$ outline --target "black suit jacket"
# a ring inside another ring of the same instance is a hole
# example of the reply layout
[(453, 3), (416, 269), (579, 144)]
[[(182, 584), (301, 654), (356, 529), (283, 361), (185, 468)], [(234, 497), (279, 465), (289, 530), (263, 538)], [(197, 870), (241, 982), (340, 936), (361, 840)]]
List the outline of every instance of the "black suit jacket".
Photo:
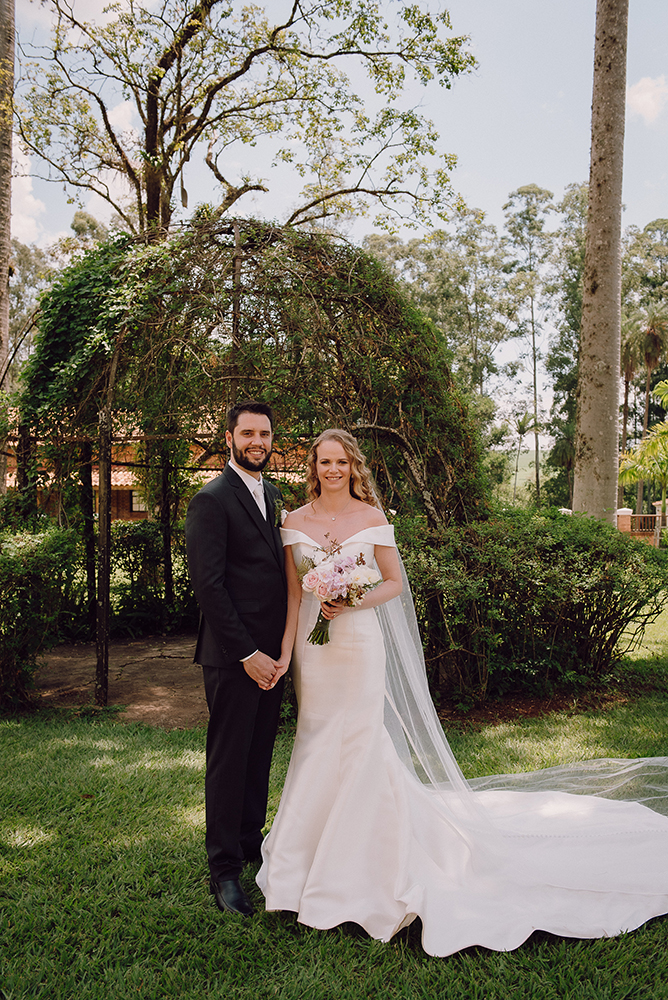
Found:
[(186, 539), (189, 571), (202, 616), (194, 661), (204, 666), (221, 667), (233, 665), (258, 649), (274, 658), (279, 657), (287, 606), (284, 560), (279, 528), (275, 524), (277, 503), (280, 495), (277, 489), (265, 481), (267, 520), (263, 518), (250, 492), (235, 471), (228, 464), (222, 474), (205, 485), (190, 502), (186, 519)]

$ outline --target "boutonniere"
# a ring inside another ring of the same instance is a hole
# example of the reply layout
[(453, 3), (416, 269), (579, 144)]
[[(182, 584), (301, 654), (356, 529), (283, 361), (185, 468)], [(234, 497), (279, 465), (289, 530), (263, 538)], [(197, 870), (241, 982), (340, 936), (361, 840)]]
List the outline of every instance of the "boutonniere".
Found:
[(280, 528), (287, 517), (288, 511), (282, 506), (283, 500), (282, 495), (279, 493), (274, 504), (274, 527)]

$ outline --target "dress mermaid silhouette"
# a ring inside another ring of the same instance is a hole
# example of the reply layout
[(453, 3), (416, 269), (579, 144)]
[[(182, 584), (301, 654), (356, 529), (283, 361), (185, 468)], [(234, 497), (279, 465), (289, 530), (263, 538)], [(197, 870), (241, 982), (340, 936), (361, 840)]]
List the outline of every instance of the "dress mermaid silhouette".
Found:
[[(571, 937), (606, 937), (637, 927), (651, 917), (668, 912), (668, 818), (655, 810), (666, 808), (665, 791), (668, 759), (590, 762), (523, 775), (465, 781), (448, 752), (415, 734), (406, 718), (416, 697), (388, 678), (394, 640), (381, 621), (401, 615), (398, 598), (378, 609), (360, 609), (344, 614), (331, 623), (329, 644), (317, 647), (306, 642), (320, 608), (316, 597), (304, 593), (293, 657), (293, 675), (299, 706), (296, 739), (278, 813), (263, 846), (264, 861), (257, 878), (269, 910), (295, 911), (301, 922), (323, 930), (351, 920), (384, 942), (418, 916), (422, 921), (424, 950), (441, 957), (475, 944), (499, 951), (517, 948), (536, 928)], [(343, 552), (373, 562), (374, 545), (395, 545), (391, 525), (362, 529), (343, 543)], [(319, 547), (308, 535), (292, 529), (282, 531), (284, 545), (292, 545), (296, 565)], [(425, 731), (436, 724), (423, 705)], [(642, 798), (648, 805), (619, 798)]]

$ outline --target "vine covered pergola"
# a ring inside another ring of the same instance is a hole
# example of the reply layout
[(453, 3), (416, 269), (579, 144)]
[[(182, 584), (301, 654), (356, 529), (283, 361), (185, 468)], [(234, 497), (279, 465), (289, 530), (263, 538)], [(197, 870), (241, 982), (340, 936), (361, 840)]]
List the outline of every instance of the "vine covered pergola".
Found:
[(164, 540), (166, 596), (168, 601), (170, 532), (178, 502), (178, 473), (188, 462), (191, 444), (206, 442), (201, 458), (224, 450), (224, 414), (229, 403), (245, 397), (263, 398), (276, 408), (279, 449), (300, 448), (326, 426), (344, 426), (359, 439), (373, 469), (384, 505), (434, 527), (481, 516), (486, 496), (476, 437), (449, 368), (446, 350), (436, 330), (410, 304), (384, 268), (366, 252), (342, 240), (251, 220), (221, 220), (202, 211), (190, 225), (161, 239), (121, 236), (85, 255), (63, 272), (42, 302), (39, 337), (24, 376), (21, 408), (19, 485), (29, 494), (29, 441), (41, 440), (50, 449), (54, 468), (63, 480), (80, 473), (85, 495), (92, 461), (100, 468), (100, 536), (98, 562), (98, 640), (104, 644), (104, 581), (109, 576), (108, 499), (111, 441), (132, 432), (142, 435), (147, 478), (153, 476)]

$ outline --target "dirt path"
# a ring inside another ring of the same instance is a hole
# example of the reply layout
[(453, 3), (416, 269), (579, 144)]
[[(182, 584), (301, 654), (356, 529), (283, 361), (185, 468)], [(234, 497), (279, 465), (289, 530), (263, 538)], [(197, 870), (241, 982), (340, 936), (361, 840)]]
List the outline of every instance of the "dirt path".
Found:
[[(124, 721), (137, 721), (170, 729), (190, 727), (207, 722), (208, 716), (200, 669), (192, 662), (196, 635), (148, 637), (134, 640), (120, 640), (110, 643), (108, 704), (125, 706), (120, 716)], [(95, 644), (61, 645), (48, 652), (36, 676), (36, 685), (45, 706), (80, 706), (93, 704), (96, 659)]]
[[(194, 635), (157, 636), (131, 640), (118, 640), (110, 643), (108, 704), (124, 706), (119, 717), (125, 721), (136, 721), (169, 729), (186, 728), (207, 723), (208, 715), (200, 669), (192, 661), (196, 639)], [(524, 718), (538, 717), (557, 711), (572, 714), (589, 709), (601, 710), (628, 701), (629, 694), (620, 690), (575, 695), (564, 693), (543, 699), (525, 694), (508, 695), (501, 701), (490, 701), (465, 713), (448, 703), (440, 706), (439, 715), (446, 727), (455, 723), (476, 728)], [(95, 644), (62, 645), (48, 652), (36, 676), (36, 685), (45, 706), (70, 707), (93, 705), (96, 659)]]

